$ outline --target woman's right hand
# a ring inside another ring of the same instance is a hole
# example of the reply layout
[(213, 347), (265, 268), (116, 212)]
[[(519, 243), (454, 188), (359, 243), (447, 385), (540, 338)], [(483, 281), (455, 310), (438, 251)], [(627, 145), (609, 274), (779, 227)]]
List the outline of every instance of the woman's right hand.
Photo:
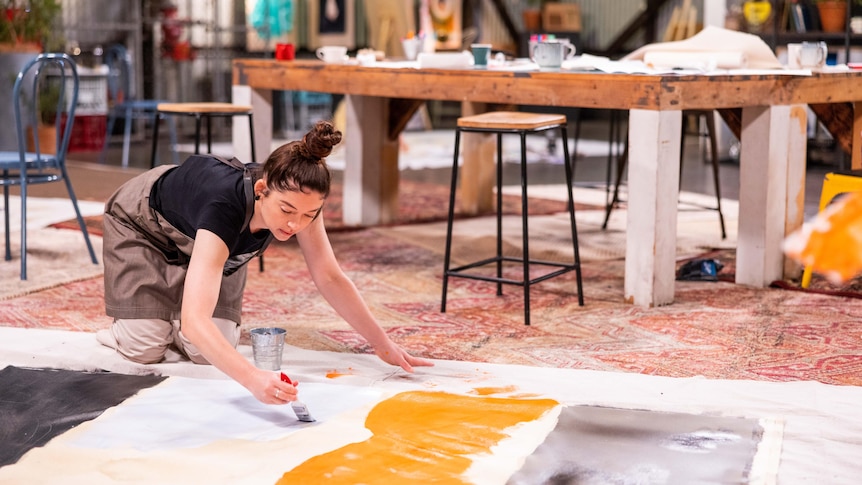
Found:
[(276, 372), (258, 369), (255, 369), (255, 373), (248, 388), (251, 393), (261, 402), (267, 404), (281, 405), (286, 404), (297, 399), (297, 388), (292, 384), (282, 381), (280, 377), (280, 372)]

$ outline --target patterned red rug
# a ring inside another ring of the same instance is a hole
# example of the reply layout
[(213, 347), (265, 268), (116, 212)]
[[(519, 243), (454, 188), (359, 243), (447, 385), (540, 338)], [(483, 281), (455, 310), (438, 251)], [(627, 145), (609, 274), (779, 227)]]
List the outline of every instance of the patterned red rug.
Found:
[[(800, 279), (773, 281), (770, 286), (774, 288), (850, 298), (862, 299), (862, 275), (838, 285), (831, 282), (824, 277), (814, 273), (808, 288), (802, 288)], [(721, 281), (734, 282), (736, 259), (735, 250), (723, 249), (717, 249), (698, 256), (700, 258), (717, 260), (724, 266), (717, 276)]]
[[(439, 184), (422, 183), (402, 179), (399, 183), (399, 211), (395, 221), (387, 225), (414, 224), (446, 220), (448, 216), (449, 189)], [(326, 225), (329, 232), (347, 229), (359, 229), (355, 226), (343, 226), (342, 219), (343, 190), (341, 184), (333, 183), (332, 189), (325, 206)], [(560, 201), (530, 197), (528, 205), (529, 214), (551, 214), (566, 211), (566, 204)], [(505, 214), (519, 214), (521, 205), (519, 196), (503, 195), (503, 210)], [(88, 230), (97, 235), (102, 235), (102, 216), (85, 217)], [(52, 227), (78, 230), (78, 225), (74, 219), (52, 225)], [(576, 209), (597, 209), (594, 205), (576, 204)], [(456, 217), (467, 217), (456, 208)]]
[[(492, 284), (462, 279), (451, 279), (447, 313), (440, 313), (442, 253), (388, 237), (381, 231), (365, 229), (332, 233), (333, 246), (341, 262), (391, 337), (415, 353), (431, 358), (640, 373), (677, 377), (703, 377), (778, 381), (811, 380), (840, 385), (862, 385), (862, 300), (810, 293), (744, 287), (727, 282), (677, 282), (677, 297), (673, 305), (655, 308), (642, 308), (623, 303), (623, 260), (584, 264), (585, 306), (577, 306), (574, 273), (536, 284), (531, 292), (532, 326), (523, 326), (523, 301), (521, 288), (505, 287), (503, 297), (498, 297)], [(303, 348), (349, 352), (369, 352), (369, 348), (331, 309), (317, 293), (294, 242), (273, 245), (266, 253), (266, 272), (251, 271), (246, 292), (243, 342), (248, 342), (248, 329), (260, 326), (281, 326), (287, 329), (287, 342)], [(103, 279), (95, 278), (5, 301), (0, 310), (0, 321), (9, 327), (50, 328), (93, 332), (110, 324), (103, 312)]]

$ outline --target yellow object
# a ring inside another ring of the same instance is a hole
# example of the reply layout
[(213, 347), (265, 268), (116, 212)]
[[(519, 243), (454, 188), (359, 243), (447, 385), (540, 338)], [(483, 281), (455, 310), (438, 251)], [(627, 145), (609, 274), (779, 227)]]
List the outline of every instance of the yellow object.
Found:
[(771, 13), (771, 2), (764, 0), (755, 0), (751, 1), (746, 1), (743, 5), (743, 15), (748, 24), (754, 26), (759, 26), (765, 23), (768, 19)]
[[(862, 177), (828, 173), (824, 179), (819, 206), (820, 213), (808, 227), (788, 238), (788, 255), (806, 265), (800, 287), (807, 288), (810, 284), (813, 271), (824, 274), (834, 281), (845, 281), (862, 271)], [(853, 195), (832, 206), (829, 211), (824, 211), (838, 195), (852, 193)]]

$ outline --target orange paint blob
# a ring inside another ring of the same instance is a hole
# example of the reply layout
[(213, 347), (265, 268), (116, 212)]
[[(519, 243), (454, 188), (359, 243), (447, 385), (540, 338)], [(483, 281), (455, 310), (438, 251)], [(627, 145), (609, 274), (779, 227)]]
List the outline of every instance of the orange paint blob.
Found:
[(835, 284), (840, 284), (862, 273), (862, 253), (859, 249), (862, 245), (862, 192), (852, 192), (827, 207), (800, 230), (790, 236), (785, 244), (785, 252), (792, 258), (811, 268), (814, 272), (822, 274)]
[(332, 379), (341, 377), (349, 375), (352, 375), (352, 367), (348, 367), (348, 368), (347, 372), (340, 372), (336, 369), (331, 370), (326, 373), (326, 378)]
[(277, 483), (281, 485), (304, 483), (351, 484), (411, 484), (464, 484), (463, 474), (472, 463), (470, 456), (490, 452), (491, 447), (507, 437), (505, 429), (520, 423), (536, 420), (560, 403), (549, 399), (522, 400), (502, 398), (475, 397), (438, 392), (412, 391), (396, 395), (377, 404), (366, 417), (366, 426), (373, 434), (370, 438), (309, 459), (284, 475)]
[(496, 394), (500, 394), (511, 393), (517, 390), (517, 386), (509, 385), (511, 386), (495, 387), (481, 387), (473, 389), (473, 393), (483, 396), (491, 395)]

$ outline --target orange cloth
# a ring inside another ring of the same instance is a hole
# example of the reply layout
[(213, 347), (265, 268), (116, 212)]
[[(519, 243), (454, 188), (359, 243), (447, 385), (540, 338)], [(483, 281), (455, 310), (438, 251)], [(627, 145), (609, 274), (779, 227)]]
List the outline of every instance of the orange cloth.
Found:
[(785, 251), (788, 256), (811, 268), (815, 272), (821, 274), (834, 283), (842, 283), (862, 272), (862, 192), (854, 192), (845, 195), (819, 213), (811, 222), (807, 223), (798, 231), (788, 237), (785, 243)]

